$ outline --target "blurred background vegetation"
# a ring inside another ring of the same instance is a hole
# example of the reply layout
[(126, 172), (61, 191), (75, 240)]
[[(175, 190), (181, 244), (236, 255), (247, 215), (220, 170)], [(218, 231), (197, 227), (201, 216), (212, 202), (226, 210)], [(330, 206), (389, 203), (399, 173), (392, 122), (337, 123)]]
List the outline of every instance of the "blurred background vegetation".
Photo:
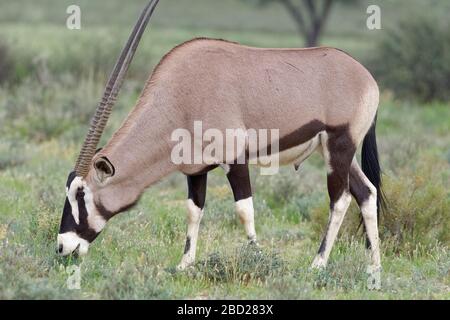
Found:
[[(337, 47), (348, 52), (372, 71), (382, 90), (378, 129), (380, 152), (389, 209), (381, 218), (384, 284), (381, 291), (369, 292), (366, 285), (364, 242), (357, 208), (353, 203), (328, 267), (322, 274), (311, 273), (308, 269), (327, 221), (328, 209), (324, 168), (320, 157), (314, 156), (305, 163), (299, 174), (293, 174), (293, 168), (283, 168), (278, 176), (263, 177), (252, 171), (258, 232), (263, 251), (255, 253), (239, 247), (245, 242), (242, 228), (235, 218), (231, 193), (222, 172), (214, 171), (210, 178), (206, 211), (199, 242), (199, 264), (193, 272), (179, 275), (166, 270), (181, 258), (185, 228), (183, 201), (186, 189), (183, 176), (175, 175), (148, 191), (138, 207), (112, 220), (83, 262), (83, 291), (70, 291), (66, 289), (64, 266), (82, 263), (77, 260), (64, 260), (54, 256), (54, 246), (64, 195), (65, 179), (72, 166), (107, 77), (138, 15), (146, 0), (127, 2), (116, 0), (0, 0), (0, 298), (172, 298), (224, 298), (450, 298), (450, 105), (450, 37), (449, 28), (450, 2), (443, 0), (355, 0), (351, 1), (265, 0), (162, 0), (144, 36), (102, 143), (118, 128), (134, 104), (145, 81), (160, 58), (175, 45), (197, 36), (221, 38), (259, 47), (301, 47), (315, 44)], [(380, 5), (382, 29), (370, 31), (366, 26), (368, 4)], [(81, 30), (68, 30), (66, 9), (71, 3), (81, 6)]]

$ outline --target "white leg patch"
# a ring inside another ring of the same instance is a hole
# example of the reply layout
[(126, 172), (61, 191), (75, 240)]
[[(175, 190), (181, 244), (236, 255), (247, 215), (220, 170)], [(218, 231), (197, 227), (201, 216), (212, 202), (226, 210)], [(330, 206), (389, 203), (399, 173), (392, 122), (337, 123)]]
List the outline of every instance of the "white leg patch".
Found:
[(327, 262), (321, 255), (317, 255), (314, 259), (312, 264), (312, 268), (317, 269), (325, 268), (327, 263)]
[(177, 267), (178, 270), (183, 270), (187, 267), (191, 265), (195, 262), (196, 248), (198, 236), (199, 227), (203, 214), (203, 210), (196, 206), (194, 202), (190, 199), (188, 199), (187, 202), (188, 213), (187, 217), (188, 221), (188, 226), (186, 244), (186, 251), (184, 254), (180, 263)]
[(361, 206), (361, 212), (365, 223), (367, 236), (370, 242), (371, 248), (371, 260), (373, 268), (379, 268), (381, 264), (379, 245), (378, 219), (377, 214), (377, 206), (376, 193), (370, 195), (369, 199), (366, 200)]
[(329, 256), (337, 235), (351, 201), (351, 195), (345, 191), (338, 200), (334, 204), (333, 208), (330, 212), (330, 218), (327, 228), (323, 246), (320, 253), (316, 257), (313, 262), (312, 268), (318, 268), (326, 266)]
[(252, 197), (237, 201), (236, 204), (236, 210), (239, 217), (244, 226), (247, 236), (250, 241), (256, 241), (256, 235), (254, 221), (254, 210)]

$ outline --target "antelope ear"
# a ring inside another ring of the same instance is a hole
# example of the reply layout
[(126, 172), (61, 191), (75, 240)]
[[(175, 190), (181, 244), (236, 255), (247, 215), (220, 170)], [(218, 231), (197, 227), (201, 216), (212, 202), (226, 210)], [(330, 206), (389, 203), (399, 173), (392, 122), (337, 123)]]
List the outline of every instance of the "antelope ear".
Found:
[(103, 182), (110, 177), (112, 177), (115, 173), (115, 169), (111, 162), (105, 157), (100, 157), (102, 158), (99, 158), (95, 161), (94, 166), (96, 171), (97, 177), (100, 182)]

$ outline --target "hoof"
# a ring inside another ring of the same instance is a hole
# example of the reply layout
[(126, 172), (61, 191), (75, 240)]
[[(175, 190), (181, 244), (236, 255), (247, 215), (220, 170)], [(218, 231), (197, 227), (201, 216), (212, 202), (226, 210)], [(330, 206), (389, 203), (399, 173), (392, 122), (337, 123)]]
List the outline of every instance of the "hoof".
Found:
[(183, 272), (181, 271), (185, 271), (189, 268), (192, 268), (194, 264), (193, 262), (188, 263), (182, 262), (181, 263), (177, 265), (176, 270), (176, 271)]
[(326, 263), (325, 259), (324, 259), (320, 256), (316, 256), (312, 263), (311, 268), (316, 270), (323, 269), (326, 267)]
[(369, 290), (380, 290), (381, 288), (381, 266), (379, 265), (369, 265), (366, 270), (368, 277), (367, 282), (367, 286)]
[(249, 240), (248, 244), (249, 246), (253, 246), (260, 247), (259, 243), (255, 240)]
[(176, 266), (176, 271), (181, 272), (181, 271), (185, 271), (187, 267), (187, 266), (183, 264), (180, 264)]

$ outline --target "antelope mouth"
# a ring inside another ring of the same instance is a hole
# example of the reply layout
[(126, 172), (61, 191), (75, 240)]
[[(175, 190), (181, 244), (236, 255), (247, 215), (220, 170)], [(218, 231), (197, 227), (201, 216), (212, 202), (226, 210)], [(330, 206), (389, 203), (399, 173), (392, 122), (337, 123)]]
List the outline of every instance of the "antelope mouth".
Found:
[(76, 257), (80, 256), (79, 255), (80, 244), (78, 244), (76, 248), (69, 254), (72, 255)]

